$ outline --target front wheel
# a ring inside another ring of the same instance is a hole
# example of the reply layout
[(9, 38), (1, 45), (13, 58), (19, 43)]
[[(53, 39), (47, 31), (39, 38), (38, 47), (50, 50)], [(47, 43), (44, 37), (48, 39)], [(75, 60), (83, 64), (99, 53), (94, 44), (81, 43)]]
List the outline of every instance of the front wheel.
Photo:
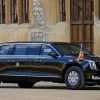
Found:
[(65, 83), (68, 89), (82, 89), (84, 87), (85, 81), (84, 75), (82, 69), (76, 66), (74, 66), (70, 68), (66, 71), (65, 76)]

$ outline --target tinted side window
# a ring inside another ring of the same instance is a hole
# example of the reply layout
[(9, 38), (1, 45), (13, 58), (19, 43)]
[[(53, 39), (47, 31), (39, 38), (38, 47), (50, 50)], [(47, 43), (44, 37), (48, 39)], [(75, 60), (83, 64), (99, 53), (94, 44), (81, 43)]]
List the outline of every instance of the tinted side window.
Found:
[(41, 45), (35, 44), (19, 44), (15, 46), (14, 56), (15, 55), (39, 55), (40, 51), (40, 49)]
[(41, 46), (40, 44), (31, 44), (33, 45), (28, 45), (28, 46), (26, 50), (26, 55), (39, 55), (40, 54), (40, 50)]
[(15, 46), (14, 55), (25, 55), (26, 53), (26, 47), (27, 49), (26, 45), (20, 44), (19, 44)]
[(10, 55), (11, 54), (13, 49), (13, 45), (4, 45), (0, 47), (0, 55)]
[(52, 48), (47, 45), (43, 45), (41, 51), (41, 55), (48, 55), (48, 53), (53, 52), (55, 52)]
[(71, 49), (71, 45), (69, 44), (56, 44), (54, 45), (57, 50), (62, 54), (64, 55), (68, 55), (72, 54), (73, 51)]

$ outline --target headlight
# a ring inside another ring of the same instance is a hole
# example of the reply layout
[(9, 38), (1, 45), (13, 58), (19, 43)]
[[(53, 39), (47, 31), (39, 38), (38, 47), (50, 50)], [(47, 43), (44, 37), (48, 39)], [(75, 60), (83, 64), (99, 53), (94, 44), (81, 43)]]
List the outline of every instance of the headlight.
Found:
[(91, 70), (97, 70), (97, 67), (95, 62), (91, 60), (89, 60), (89, 65)]

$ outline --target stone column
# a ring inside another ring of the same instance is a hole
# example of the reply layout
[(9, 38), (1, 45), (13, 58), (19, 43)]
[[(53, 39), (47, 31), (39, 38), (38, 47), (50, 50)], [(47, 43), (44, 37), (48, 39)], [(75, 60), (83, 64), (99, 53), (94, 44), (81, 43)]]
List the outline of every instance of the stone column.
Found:
[(34, 24), (35, 20), (34, 21), (33, 10), (33, 0), (29, 0), (29, 22), (32, 24)]
[(65, 31), (66, 35), (66, 39), (68, 43), (69, 42), (72, 41), (69, 39), (71, 39), (70, 26), (70, 0), (65, 0), (66, 2), (66, 29), (65, 27), (66, 31), (65, 29), (66, 33)]
[(17, 10), (18, 20), (18, 24), (21, 24), (22, 22), (22, 16), (23, 18), (22, 9), (22, 0), (17, 0)]
[(99, 0), (94, 0), (94, 16), (98, 18), (99, 18)]
[(59, 0), (41, 0), (42, 6), (43, 4), (44, 11), (46, 22), (48, 25), (51, 24), (56, 24), (57, 20), (58, 22), (59, 16)]
[(59, 22), (60, 20), (60, 1), (58, 0), (56, 0), (57, 4), (56, 2), (56, 21)]
[(100, 54), (100, 26), (99, 13), (99, 8), (100, 4), (99, 6), (99, 0), (94, 0), (94, 52), (98, 57)]
[(66, 6), (66, 21), (70, 22), (70, 0), (65, 0)]
[(5, 22), (6, 24), (10, 24), (11, 22), (11, 0), (5, 0)]

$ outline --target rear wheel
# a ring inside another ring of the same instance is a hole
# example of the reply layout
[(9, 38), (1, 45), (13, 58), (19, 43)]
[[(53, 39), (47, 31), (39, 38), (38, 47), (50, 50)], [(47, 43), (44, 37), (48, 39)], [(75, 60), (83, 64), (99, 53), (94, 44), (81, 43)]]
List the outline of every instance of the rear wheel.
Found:
[(20, 88), (32, 88), (35, 83), (36, 82), (19, 82), (18, 85)]
[(80, 89), (84, 87), (85, 81), (84, 75), (82, 69), (76, 66), (74, 66), (70, 68), (66, 71), (65, 76), (65, 83), (68, 89)]

